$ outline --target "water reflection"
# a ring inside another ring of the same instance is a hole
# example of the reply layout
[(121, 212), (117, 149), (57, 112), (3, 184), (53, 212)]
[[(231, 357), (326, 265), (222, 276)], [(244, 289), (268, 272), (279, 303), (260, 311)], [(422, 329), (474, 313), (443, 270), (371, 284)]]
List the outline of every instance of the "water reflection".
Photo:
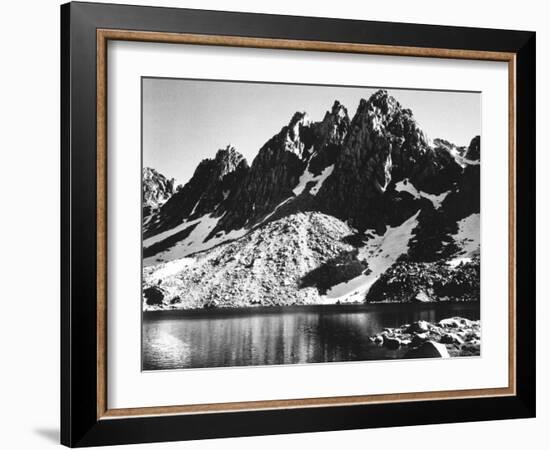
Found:
[(143, 319), (143, 370), (149, 370), (250, 365), (264, 365), (366, 360), (396, 358), (402, 357), (404, 351), (390, 351), (370, 343), (368, 337), (387, 327), (395, 327), (418, 320), (436, 321), (456, 315), (472, 319), (479, 319), (479, 303), (443, 303), (424, 305), (400, 305), (320, 306), (285, 308), (266, 310), (253, 309), (194, 313), (172, 311), (145, 313)]

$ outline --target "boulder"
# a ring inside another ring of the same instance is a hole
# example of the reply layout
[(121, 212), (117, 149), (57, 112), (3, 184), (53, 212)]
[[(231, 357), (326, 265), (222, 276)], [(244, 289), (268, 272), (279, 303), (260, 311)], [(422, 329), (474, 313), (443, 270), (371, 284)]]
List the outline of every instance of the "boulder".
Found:
[(415, 347), (419, 346), (425, 342), (429, 339), (429, 332), (424, 332), (426, 333), (414, 334), (411, 343), (412, 346)]
[(439, 326), (442, 327), (449, 328), (447, 327), (456, 328), (460, 327), (460, 321), (455, 318), (446, 318), (448, 319), (444, 319), (439, 322)]
[(424, 333), (428, 331), (429, 331), (429, 326), (428, 322), (424, 321), (419, 321), (410, 325), (407, 330), (408, 333)]
[(178, 296), (175, 297), (171, 299), (170, 299), (169, 303), (172, 305), (174, 305), (181, 302), (181, 298)]
[(393, 337), (389, 337), (385, 336), (384, 339), (384, 346), (390, 349), (396, 349), (400, 347), (401, 343), (401, 341), (397, 338)]
[(432, 300), (426, 293), (425, 291), (419, 291), (412, 299), (411, 301), (413, 302), (420, 303), (424, 303), (431, 302)]
[(157, 286), (151, 286), (143, 289), (143, 295), (147, 304), (153, 306), (163, 305), (164, 293), (162, 289)]
[(464, 340), (459, 336), (453, 333), (447, 333), (449, 334), (445, 334), (441, 337), (440, 342), (444, 344), (457, 344), (461, 345), (464, 344)]
[(422, 358), (449, 358), (450, 356), (445, 345), (431, 341), (427, 341), (419, 347), (411, 349), (406, 353), (405, 358), (413, 359)]
[(480, 356), (481, 352), (480, 344), (478, 340), (477, 342), (473, 342), (469, 343), (466, 344), (461, 347), (461, 356)]

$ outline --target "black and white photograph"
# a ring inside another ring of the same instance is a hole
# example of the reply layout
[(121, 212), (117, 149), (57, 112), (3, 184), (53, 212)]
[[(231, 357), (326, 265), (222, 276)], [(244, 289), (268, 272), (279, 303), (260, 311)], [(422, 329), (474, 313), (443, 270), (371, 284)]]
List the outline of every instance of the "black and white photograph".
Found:
[(142, 272), (142, 371), (177, 369), (437, 358), (477, 357), (481, 355), (480, 288), (480, 220), (481, 92), (418, 90), (395, 87), (343, 86), (142, 77), (142, 224)]

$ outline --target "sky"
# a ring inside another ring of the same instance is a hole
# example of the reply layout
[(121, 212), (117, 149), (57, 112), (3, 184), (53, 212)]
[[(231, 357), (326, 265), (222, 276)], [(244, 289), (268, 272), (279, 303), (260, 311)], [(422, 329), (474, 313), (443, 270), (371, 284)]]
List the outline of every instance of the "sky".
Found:
[[(346, 107), (351, 120), (354, 116), (361, 98), (368, 99), (379, 87), (322, 86), (153, 78), (143, 78), (142, 92), (143, 146), (143, 166), (154, 168), (169, 178), (175, 178), (178, 183), (184, 184), (190, 179), (201, 160), (214, 157), (217, 150), (231, 144), (251, 163), (262, 145), (286, 125), (296, 111), (306, 111), (313, 121), (321, 121), (336, 99)], [(459, 145), (468, 145), (471, 139), (481, 132), (481, 93), (416, 90), (387, 89), (404, 107), (411, 109), (416, 120), (430, 139), (440, 137)]]

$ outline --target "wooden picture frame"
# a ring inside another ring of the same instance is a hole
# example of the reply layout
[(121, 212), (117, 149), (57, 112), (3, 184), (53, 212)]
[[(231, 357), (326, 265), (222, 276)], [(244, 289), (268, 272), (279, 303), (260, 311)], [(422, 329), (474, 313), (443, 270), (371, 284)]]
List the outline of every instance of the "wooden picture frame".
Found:
[[(535, 415), (535, 127), (535, 33), (529, 32), (374, 22), (86, 3), (76, 2), (61, 6), (61, 175), (62, 228), (61, 233), (61, 388), (61, 442), (69, 446), (84, 446), (302, 432), (529, 417)], [(509, 382), (507, 388), (260, 401), (120, 409), (110, 409), (107, 404), (107, 324), (106, 281), (107, 270), (106, 173), (108, 166), (106, 153), (107, 139), (106, 94), (108, 40), (116, 40), (279, 49), (502, 61), (507, 62), (509, 73), (509, 312)]]

